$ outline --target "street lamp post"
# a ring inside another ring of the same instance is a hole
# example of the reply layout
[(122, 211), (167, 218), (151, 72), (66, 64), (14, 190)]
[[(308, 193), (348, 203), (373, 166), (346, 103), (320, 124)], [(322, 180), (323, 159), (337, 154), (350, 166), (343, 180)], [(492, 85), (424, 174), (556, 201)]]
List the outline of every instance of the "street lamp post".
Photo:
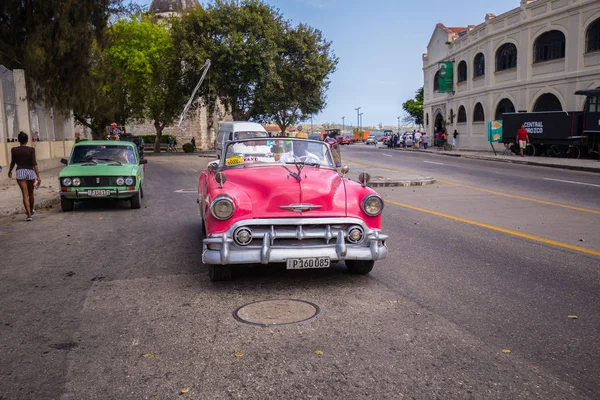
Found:
[(342, 117), (343, 125), (342, 130), (342, 134), (344, 133), (345, 125), (345, 116)]
[(359, 107), (355, 109), (357, 112), (357, 133), (360, 137), (360, 117), (359, 112), (361, 108), (362, 107)]
[(402, 117), (398, 116), (397, 118), (398, 120), (398, 135), (400, 132), (400, 118)]
[[(360, 134), (361, 133), (362, 119), (362, 117), (363, 113), (360, 113), (359, 116), (359, 124), (358, 128)], [(362, 137), (362, 134), (361, 135)]]
[(313, 118), (312, 114), (310, 118), (311, 120), (311, 127), (310, 132), (312, 135), (313, 127)]

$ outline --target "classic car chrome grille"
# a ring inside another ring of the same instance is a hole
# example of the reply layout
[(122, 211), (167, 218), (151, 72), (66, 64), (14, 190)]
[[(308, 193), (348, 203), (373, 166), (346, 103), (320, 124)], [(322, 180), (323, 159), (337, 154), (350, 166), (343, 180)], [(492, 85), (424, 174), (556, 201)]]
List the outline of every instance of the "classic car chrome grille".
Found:
[(295, 225), (271, 225), (269, 226), (248, 224), (243, 226), (251, 230), (253, 239), (248, 246), (261, 246), (265, 236), (268, 234), (272, 247), (283, 246), (287, 247), (292, 246), (303, 247), (313, 245), (327, 245), (335, 242), (339, 231), (346, 231), (351, 224), (317, 224)]

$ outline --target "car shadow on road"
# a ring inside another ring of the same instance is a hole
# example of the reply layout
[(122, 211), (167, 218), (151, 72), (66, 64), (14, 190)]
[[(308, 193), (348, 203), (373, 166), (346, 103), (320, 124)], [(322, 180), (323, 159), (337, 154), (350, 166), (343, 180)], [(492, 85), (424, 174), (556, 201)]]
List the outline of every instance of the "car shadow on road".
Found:
[(106, 212), (104, 211), (123, 210), (131, 210), (131, 204), (129, 199), (95, 199), (91, 200), (87, 200), (75, 202), (73, 211)]

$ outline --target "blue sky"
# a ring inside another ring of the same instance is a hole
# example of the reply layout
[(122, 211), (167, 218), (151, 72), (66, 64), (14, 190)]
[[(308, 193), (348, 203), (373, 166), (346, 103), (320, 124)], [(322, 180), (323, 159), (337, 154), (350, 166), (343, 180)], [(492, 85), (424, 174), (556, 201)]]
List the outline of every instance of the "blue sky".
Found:
[[(331, 77), (331, 84), (327, 96), (327, 107), (312, 120), (316, 123), (332, 122), (341, 123), (344, 115), (346, 123), (356, 125), (356, 108), (360, 106), (363, 114), (363, 127), (382, 123), (386, 125), (396, 125), (398, 116), (404, 115), (401, 103), (414, 96), (414, 92), (423, 85), (421, 57), (437, 23), (442, 23), (447, 26), (466, 26), (483, 22), (486, 13), (501, 14), (520, 6), (519, 0), (498, 0), (494, 2), (475, 0), (444, 1), (440, 0), (412, 1), (392, 0), (263, 0), (279, 10), (285, 17), (295, 23), (303, 22), (321, 30), (326, 38), (333, 42), (333, 49), (339, 60), (337, 70)], [(151, 0), (136, 0), (139, 4), (149, 5)]]

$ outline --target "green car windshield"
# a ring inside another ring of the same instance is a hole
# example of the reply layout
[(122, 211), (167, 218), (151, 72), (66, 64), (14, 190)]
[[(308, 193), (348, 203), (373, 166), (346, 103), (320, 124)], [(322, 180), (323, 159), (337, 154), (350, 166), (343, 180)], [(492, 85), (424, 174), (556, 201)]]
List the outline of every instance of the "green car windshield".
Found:
[(82, 145), (74, 147), (70, 162), (72, 164), (91, 162), (117, 162), (123, 164), (136, 164), (136, 157), (134, 149), (132, 146), (113, 145)]

